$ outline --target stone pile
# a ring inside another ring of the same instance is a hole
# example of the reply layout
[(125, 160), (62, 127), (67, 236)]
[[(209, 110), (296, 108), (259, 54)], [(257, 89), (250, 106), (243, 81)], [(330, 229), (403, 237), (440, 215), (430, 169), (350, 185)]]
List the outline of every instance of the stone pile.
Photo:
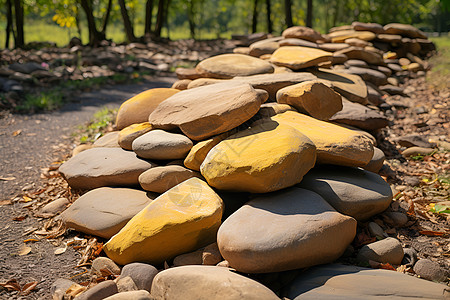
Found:
[[(376, 24), (353, 23), (351, 27), (337, 28), (325, 36), (309, 28), (295, 27), (284, 30), (283, 36), (259, 40), (230, 54), (214, 56), (200, 62), (195, 69), (177, 69), (179, 80), (172, 88), (151, 89), (125, 101), (119, 109), (116, 124), (118, 130), (101, 138), (89, 149), (75, 155), (60, 167), (60, 171), (73, 189), (89, 190), (60, 215), (68, 227), (107, 239), (103, 249), (110, 259), (98, 258), (93, 265), (93, 274), (99, 259), (106, 260), (112, 274), (121, 275), (117, 279), (103, 282), (82, 293), (77, 299), (139, 299), (276, 299), (280, 296), (295, 298), (347, 299), (380, 298), (380, 293), (399, 297), (438, 298), (444, 295), (445, 286), (384, 270), (376, 270), (340, 265), (315, 266), (331, 263), (344, 255), (362, 263), (401, 265), (405, 253), (400, 242), (390, 237), (373, 221), (371, 233), (380, 240), (363, 246), (356, 252), (351, 244), (357, 232), (357, 224), (383, 212), (388, 216), (402, 213), (388, 211), (393, 196), (390, 186), (377, 173), (383, 165), (384, 155), (376, 146), (375, 138), (368, 132), (387, 126), (388, 122), (380, 109), (384, 93), (402, 93), (397, 83), (405, 76), (415, 76), (427, 66), (417, 55), (428, 55), (431, 45), (420, 31), (408, 25), (390, 24), (383, 27)], [(68, 282), (54, 284), (63, 296)], [(174, 266), (158, 273), (163, 264)], [(360, 282), (366, 282), (370, 289), (361, 287)], [(313, 268), (301, 273), (300, 268)], [(72, 291), (78, 287), (70, 282)]]

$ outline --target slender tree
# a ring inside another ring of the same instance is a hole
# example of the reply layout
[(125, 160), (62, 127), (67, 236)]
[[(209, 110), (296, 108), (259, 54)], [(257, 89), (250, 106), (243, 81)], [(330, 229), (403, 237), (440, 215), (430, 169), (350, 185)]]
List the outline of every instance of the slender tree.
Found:
[(158, 3), (157, 19), (156, 20), (155, 29), (154, 31), (156, 36), (159, 37), (161, 36), (161, 31), (164, 23), (165, 5), (165, 1), (168, 1), (166, 0), (159, 0)]
[(89, 38), (89, 44), (92, 46), (98, 46), (101, 40), (105, 37), (98, 31), (96, 26), (92, 8), (89, 0), (79, 0), (82, 7), (86, 15), (87, 20), (88, 24)]
[(151, 29), (152, 27), (152, 19), (153, 13), (154, 1), (152, 0), (148, 0), (146, 1), (145, 20), (145, 25), (144, 30), (145, 34), (149, 34), (153, 31)]
[(254, 0), (253, 3), (253, 7), (252, 24), (252, 33), (256, 33), (257, 31), (258, 13), (258, 0)]
[(195, 20), (194, 22), (195, 11), (194, 4), (195, 4), (193, 0), (189, 0), (187, 1), (188, 9), (187, 13), (188, 17), (188, 22), (190, 31), (190, 35), (192, 39), (195, 39), (196, 34), (195, 33)]
[(266, 0), (266, 4), (267, 22), (267, 27), (268, 33), (272, 33), (273, 31), (273, 29), (271, 17), (271, 0)]
[(15, 44), (15, 48), (21, 48), (25, 46), (24, 37), (24, 10), (22, 0), (14, 0), (15, 23), (16, 27)]
[(291, 27), (293, 26), (292, 15), (292, 4), (291, 0), (286, 0), (284, 1), (285, 17), (285, 23), (287, 27)]
[(108, 2), (105, 15), (103, 19), (102, 25), (101, 32), (103, 35), (106, 35), (106, 31), (110, 16), (110, 15), (112, 8), (112, 0), (108, 0)]
[(5, 49), (9, 48), (10, 35), (12, 32), (14, 37), (13, 21), (12, 8), (11, 0), (6, 0), (6, 15), (7, 19), (6, 34), (5, 45)]
[(136, 40), (136, 38), (134, 34), (133, 24), (132, 24), (129, 16), (128, 11), (126, 7), (125, 0), (118, 0), (120, 8), (124, 26), (126, 35), (129, 42), (132, 42)]
[(311, 0), (307, 0), (307, 11), (306, 22), (306, 26), (312, 28), (313, 24), (312, 25), (313, 15), (313, 1)]

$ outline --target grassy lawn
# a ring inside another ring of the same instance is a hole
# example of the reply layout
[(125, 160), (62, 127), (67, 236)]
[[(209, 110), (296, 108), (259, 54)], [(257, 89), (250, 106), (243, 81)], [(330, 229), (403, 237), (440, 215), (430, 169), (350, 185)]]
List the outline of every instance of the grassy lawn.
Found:
[(427, 81), (437, 89), (442, 89), (450, 87), (450, 35), (446, 36), (436, 37), (431, 39), (436, 45), (438, 51), (437, 55), (433, 56), (429, 61), (432, 65), (432, 69), (427, 75)]

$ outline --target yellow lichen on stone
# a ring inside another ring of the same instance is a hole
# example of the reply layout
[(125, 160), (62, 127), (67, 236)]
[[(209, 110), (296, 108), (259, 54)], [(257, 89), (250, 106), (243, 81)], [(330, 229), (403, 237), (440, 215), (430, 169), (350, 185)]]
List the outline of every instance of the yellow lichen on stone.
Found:
[(118, 141), (119, 145), (124, 149), (128, 150), (132, 150), (132, 142), (138, 137), (148, 132), (153, 129), (153, 126), (148, 122), (142, 122), (144, 123), (133, 124), (123, 129), (119, 132)]
[(201, 166), (201, 172), (211, 186), (222, 190), (243, 191), (257, 193), (264, 193), (279, 190), (299, 183), (307, 172), (314, 166), (316, 157), (315, 145), (307, 137), (291, 127), (267, 119), (259, 121), (257, 125), (233, 135), (222, 141), (210, 151)]
[(323, 164), (329, 164), (358, 167), (367, 165), (373, 155), (373, 145), (369, 138), (357, 132), (326, 122), (295, 112), (289, 111), (275, 116), (270, 119), (283, 124), (290, 125), (305, 135), (316, 145), (317, 151), (317, 162)]
[(284, 46), (276, 50), (272, 55), (269, 61), (278, 66), (283, 66), (295, 70), (306, 68), (319, 65), (321, 63), (331, 61), (332, 53), (318, 49), (311, 48), (307, 47), (297, 46)]
[(227, 131), (226, 133), (221, 134), (209, 139), (199, 142), (191, 148), (191, 149), (184, 161), (184, 165), (188, 168), (195, 171), (200, 171), (200, 167), (207, 155), (210, 150), (220, 142), (230, 135)]
[(220, 197), (203, 181), (197, 178), (191, 178), (174, 187), (154, 200), (145, 208), (130, 220), (124, 228), (107, 242), (103, 248), (107, 256), (119, 264), (123, 265), (133, 262), (146, 262), (152, 264), (159, 264), (180, 254), (192, 251), (209, 244), (215, 242), (217, 231), (221, 223), (223, 208), (223, 203)]

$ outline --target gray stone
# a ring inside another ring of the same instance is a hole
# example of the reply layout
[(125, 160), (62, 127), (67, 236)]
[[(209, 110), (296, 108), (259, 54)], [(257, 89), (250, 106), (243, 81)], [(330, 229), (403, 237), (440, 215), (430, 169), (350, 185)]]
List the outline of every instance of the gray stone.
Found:
[(13, 70), (14, 71), (26, 74), (30, 74), (34, 72), (39, 70), (46, 71), (46, 70), (44, 67), (37, 63), (33, 62), (29, 62), (25, 63), (14, 63), (10, 65), (9, 64), (9, 69)]
[(333, 261), (342, 255), (356, 234), (356, 221), (352, 218), (338, 213), (324, 200), (317, 194), (307, 190), (294, 187), (274, 193), (259, 196), (248, 202), (225, 220), (219, 229), (217, 241), (222, 256), (238, 271), (246, 273), (262, 273), (282, 271), (308, 267)]
[[(412, 146), (414, 147), (410, 147), (402, 152), (402, 154), (404, 157), (408, 157), (422, 155), (424, 156), (429, 155), (437, 150), (433, 148), (428, 148), (422, 147)], [(405, 145), (409, 142), (399, 140), (399, 144), (401, 144)]]
[(446, 280), (448, 272), (447, 270), (447, 272), (442, 268), (439, 265), (439, 264), (428, 259), (420, 259), (414, 266), (413, 270), (419, 277), (432, 281), (436, 281), (440, 282)]
[(383, 166), (385, 160), (385, 156), (383, 151), (380, 149), (376, 147), (374, 147), (374, 154), (371, 160), (367, 165), (363, 167), (363, 169), (376, 173), (378, 173)]
[(39, 212), (40, 215), (44, 215), (51, 216), (55, 215), (64, 210), (69, 203), (70, 203), (68, 199), (66, 198), (59, 198), (45, 205)]
[(217, 265), (222, 259), (217, 243), (214, 243), (207, 246), (203, 249), (202, 256), (202, 264), (205, 265)]
[(434, 283), (423, 280), (397, 272), (386, 270), (362, 268), (361, 267), (333, 264), (316, 267), (308, 270), (302, 273), (287, 287), (286, 291), (283, 295), (290, 299), (297, 300), (303, 299), (320, 300), (355, 300), (366, 299), (371, 300), (392, 299), (396, 300), (411, 299), (446, 299), (450, 294), (450, 290), (446, 285)]
[(387, 237), (387, 235), (383, 230), (378, 224), (374, 222), (370, 222), (368, 225), (368, 229), (371, 235), (371, 236), (376, 237), (382, 239), (386, 237)]
[(153, 163), (137, 158), (135, 153), (130, 151), (126, 151), (120, 148), (93, 148), (84, 151), (71, 158), (60, 167), (59, 170), (72, 188), (77, 189), (92, 189), (105, 186), (130, 186), (138, 184), (138, 178), (141, 173), (156, 165)]
[(137, 291), (138, 289), (132, 278), (128, 276), (123, 276), (125, 277), (120, 276), (116, 281), (115, 279), (119, 294), (120, 293), (130, 291)]
[(102, 277), (106, 275), (110, 275), (108, 273), (115, 275), (119, 275), (121, 271), (119, 267), (110, 259), (106, 257), (98, 257), (93, 260), (91, 268), (91, 273), (97, 275), (97, 276)]
[(157, 299), (175, 300), (180, 299), (188, 300), (207, 299), (239, 300), (244, 299), (254, 300), (279, 299), (271, 290), (259, 283), (251, 279), (230, 271), (226, 268), (213, 266), (183, 266), (165, 270), (159, 273), (155, 278), (152, 288), (151, 295)]
[(131, 291), (121, 292), (117, 294), (108, 297), (103, 300), (152, 300), (154, 299), (150, 294), (148, 291), (142, 290), (139, 290), (135, 291)]
[(133, 141), (132, 146), (133, 151), (140, 157), (148, 159), (161, 160), (166, 160), (183, 159), (193, 146), (192, 140), (181, 134), (172, 133), (157, 129), (148, 132), (140, 136)]
[(89, 289), (81, 294), (82, 295), (77, 296), (77, 300), (101, 300), (106, 298), (117, 293), (118, 293), (118, 291), (117, 286), (115, 282), (111, 280), (107, 280), (107, 281), (100, 282), (100, 283)]
[(384, 221), (390, 225), (392, 226), (401, 227), (405, 225), (408, 221), (408, 217), (404, 213), (398, 212), (384, 212), (382, 215)]
[(202, 248), (193, 252), (182, 254), (175, 257), (173, 261), (173, 265), (176, 267), (188, 265), (202, 265), (202, 260), (203, 248)]
[(393, 265), (397, 265), (401, 264), (403, 257), (404, 253), (400, 241), (394, 238), (389, 237), (382, 240), (372, 243), (363, 246), (359, 251), (357, 256), (357, 260), (361, 262), (367, 262), (370, 260), (377, 262), (384, 263), (389, 263)]
[(197, 177), (201, 178), (200, 173), (191, 170), (179, 165), (166, 165), (168, 166), (163, 166), (152, 168), (143, 173), (139, 177), (139, 182), (141, 186), (144, 190), (159, 193), (163, 193), (180, 183), (184, 181), (193, 177)]
[(371, 69), (356, 67), (351, 67), (348, 69), (341, 70), (346, 73), (360, 76), (364, 81), (367, 81), (379, 86), (387, 84), (387, 76), (383, 73), (379, 71)]
[(91, 191), (83, 195), (78, 199), (65, 211), (61, 215), (62, 219), (68, 227), (73, 228), (79, 231), (106, 238), (109, 238), (118, 232), (134, 216), (141, 210), (147, 206), (153, 199), (147, 196), (145, 192), (137, 190), (125, 188), (111, 188), (103, 187)]
[(158, 272), (156, 268), (151, 265), (143, 263), (131, 263), (124, 266), (120, 275), (121, 277), (125, 277), (130, 276), (133, 281), (136, 285), (138, 289), (145, 290), (151, 292), (152, 283), (154, 278)]
[(119, 132), (117, 131), (112, 131), (114, 132), (109, 132), (107, 133), (103, 136), (98, 139), (93, 143), (93, 147), (120, 147), (118, 140)]
[(320, 195), (338, 211), (343, 214), (351, 216), (358, 220), (365, 220), (376, 214), (380, 213), (389, 207), (393, 196), (390, 186), (378, 175), (372, 172), (350, 167), (332, 166), (324, 166), (320, 167), (316, 167), (309, 172), (298, 186), (315, 192)]

